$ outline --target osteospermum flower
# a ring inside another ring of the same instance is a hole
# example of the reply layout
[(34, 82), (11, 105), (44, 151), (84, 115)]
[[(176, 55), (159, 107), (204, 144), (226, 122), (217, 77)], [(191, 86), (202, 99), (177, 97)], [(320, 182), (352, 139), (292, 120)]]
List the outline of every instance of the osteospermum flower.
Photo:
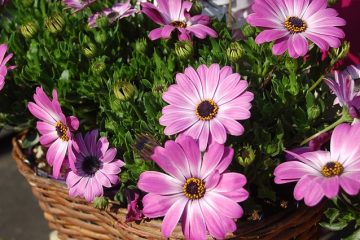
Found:
[(267, 28), (256, 37), (256, 43), (260, 44), (266, 42), (270, 42), (276, 40), (272, 50), (275, 55), (281, 55), (287, 50), (289, 54), (292, 58), (296, 58), (300, 56), (304, 56), (308, 51), (308, 39), (315, 44), (323, 51), (327, 51), (329, 47), (338, 48), (341, 43), (339, 39), (344, 38), (345, 34), (338, 26), (343, 26), (347, 23), (341, 18), (337, 17), (338, 14), (336, 10), (327, 7), (327, 0), (256, 0), (252, 7), (253, 13), (248, 16), (247, 22), (253, 26)]
[(53, 167), (53, 176), (57, 179), (60, 175), (60, 170), (65, 160), (68, 160), (71, 168), (75, 169), (73, 147), (76, 148), (76, 142), (74, 145), (72, 131), (78, 130), (79, 122), (75, 116), (65, 117), (60, 106), (56, 90), (53, 90), (53, 98), (51, 101), (41, 87), (37, 87), (34, 96), (35, 103), (31, 101), (28, 105), (28, 108), (33, 115), (41, 121), (37, 121), (37, 128), (41, 135), (40, 138), (40, 143), (44, 146), (49, 148), (46, 155), (47, 162)]
[(137, 10), (133, 8), (129, 2), (125, 2), (127, 3), (117, 3), (115, 4), (110, 8), (105, 9), (101, 12), (96, 13), (89, 17), (88, 24), (92, 28), (96, 27), (96, 21), (98, 17), (103, 16), (107, 16), (109, 23), (112, 23), (116, 21), (129, 16), (137, 12)]
[(324, 81), (333, 92), (336, 96), (336, 98), (334, 102), (334, 104), (338, 104), (342, 107), (346, 107), (349, 111), (349, 112), (353, 117), (357, 117), (357, 113), (360, 109), (360, 98), (359, 94), (355, 89), (355, 83), (350, 74), (338, 73), (340, 72), (335, 71), (334, 75), (334, 79), (328, 78), (327, 77)]
[(96, 1), (97, 0), (63, 0), (63, 3), (67, 6), (65, 7), (70, 8), (74, 10), (74, 12), (78, 12), (87, 7)]
[(355, 79), (360, 79), (360, 64), (358, 65), (351, 65), (346, 68), (342, 73), (342, 74), (349, 75), (353, 78), (351, 79), (357, 80)]
[(336, 127), (331, 135), (330, 151), (315, 151), (298, 154), (288, 151), (288, 153), (294, 156), (299, 161), (289, 161), (281, 164), (274, 170), (275, 180), (276, 184), (280, 184), (297, 181), (294, 191), (294, 196), (296, 200), (304, 199), (306, 205), (313, 206), (319, 203), (321, 199), (325, 196), (330, 199), (334, 197), (338, 194), (340, 187), (347, 193), (351, 195), (357, 195), (360, 189), (360, 145), (358, 145), (360, 133), (360, 124), (356, 124), (352, 126), (347, 124), (341, 124)]
[(236, 225), (234, 220), (240, 218), (243, 214), (242, 207), (236, 203), (241, 202), (248, 198), (248, 193), (243, 187), (246, 183), (246, 178), (242, 174), (229, 172), (224, 173), (227, 168), (231, 163), (233, 155), (233, 149), (217, 143), (210, 146), (202, 159), (199, 147), (195, 140), (188, 136), (180, 136), (174, 141), (166, 141), (165, 148), (159, 147), (156, 148), (152, 158), (167, 174), (153, 171), (148, 171), (141, 174), (138, 183), (138, 188), (148, 193), (143, 199), (143, 213), (146, 217), (153, 218), (165, 216), (162, 225), (162, 232), (165, 237), (169, 237), (173, 231), (178, 222), (181, 221), (182, 229), (186, 239), (206, 239), (206, 232), (218, 239), (223, 239), (228, 232), (232, 232), (236, 230)]
[(5, 79), (8, 70), (11, 70), (15, 68), (15, 66), (13, 66), (7, 67), (6, 65), (8, 61), (12, 58), (13, 54), (11, 53), (6, 56), (5, 56), (7, 49), (7, 45), (5, 44), (1, 44), (0, 47), (0, 91), (2, 90), (5, 84)]
[(74, 138), (79, 148), (74, 151), (76, 160), (75, 164), (76, 168), (68, 173), (66, 180), (67, 185), (69, 189), (69, 195), (72, 197), (80, 196), (84, 197), (88, 202), (92, 202), (95, 197), (103, 196), (103, 186), (108, 188), (117, 183), (119, 179), (118, 175), (121, 171), (121, 167), (126, 164), (122, 161), (115, 158), (118, 151), (114, 148), (109, 148), (109, 143), (106, 137), (98, 138), (98, 130), (92, 130), (86, 134), (84, 138), (80, 133)]
[(227, 138), (227, 133), (237, 136), (243, 134), (244, 128), (237, 120), (249, 119), (250, 115), (251, 102), (253, 99), (253, 93), (246, 91), (248, 84), (246, 80), (241, 80), (241, 76), (237, 73), (233, 73), (231, 68), (227, 66), (220, 68), (218, 64), (212, 64), (209, 68), (204, 65), (200, 65), (196, 71), (191, 67), (186, 68), (184, 72), (176, 74), (176, 84), (170, 86), (167, 91), (163, 94), (163, 99), (170, 104), (162, 109), (163, 114), (159, 121), (161, 125), (166, 126), (164, 131), (166, 135), (181, 133), (191, 136), (195, 139), (199, 140), (200, 148), (203, 152), (209, 143), (216, 142), (220, 144), (224, 144)]
[(157, 0), (158, 5), (157, 7), (150, 3), (146, 2), (141, 2), (142, 12), (145, 14), (153, 21), (162, 27), (154, 29), (150, 32), (149, 37), (151, 40), (155, 40), (161, 38), (165, 39), (170, 38), (172, 32), (177, 29), (179, 33), (178, 40), (191, 40), (192, 34), (198, 38), (203, 39), (209, 36), (213, 37), (217, 37), (217, 33), (207, 25), (211, 24), (210, 23), (210, 18), (204, 15), (200, 15), (190, 16), (189, 11), (191, 9), (192, 3), (188, 1), (180, 0)]

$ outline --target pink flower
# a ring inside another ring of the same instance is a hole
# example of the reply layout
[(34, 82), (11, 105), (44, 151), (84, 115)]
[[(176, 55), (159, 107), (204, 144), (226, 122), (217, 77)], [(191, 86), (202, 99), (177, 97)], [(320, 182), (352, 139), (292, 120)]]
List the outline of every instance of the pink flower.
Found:
[(163, 94), (163, 100), (170, 104), (162, 109), (162, 115), (159, 121), (161, 125), (166, 126), (164, 131), (166, 135), (172, 135), (178, 133), (183, 133), (190, 136), (199, 141), (201, 151), (204, 151), (209, 143), (216, 142), (220, 144), (225, 144), (227, 137), (227, 133), (237, 136), (242, 135), (244, 131), (244, 127), (235, 120), (244, 120), (250, 117), (251, 102), (254, 96), (253, 93), (246, 91), (248, 84), (246, 80), (241, 80), (241, 76), (237, 73), (233, 73), (231, 67), (226, 66), (220, 69), (219, 64), (212, 64), (209, 68), (204, 65), (200, 65), (196, 71), (191, 67), (186, 68), (184, 73), (178, 73), (176, 76), (176, 84), (170, 86), (167, 91)]
[(74, 12), (78, 12), (87, 7), (96, 1), (97, 0), (63, 0), (63, 2), (66, 6), (66, 8), (70, 8), (74, 10)]
[(96, 13), (91, 16), (90, 17), (88, 21), (88, 25), (93, 28), (96, 27), (96, 21), (98, 17), (103, 16), (107, 16), (110, 24), (116, 21), (129, 16), (135, 13), (137, 10), (133, 8), (132, 7), (129, 2), (125, 2), (127, 3), (118, 3), (114, 4), (111, 8), (106, 9), (101, 12)]
[(60, 175), (60, 170), (66, 158), (69, 162), (70, 166), (73, 170), (75, 168), (74, 159), (75, 158), (72, 147), (76, 148), (76, 145), (73, 141), (72, 131), (78, 130), (79, 122), (75, 116), (65, 117), (59, 104), (56, 90), (53, 90), (53, 100), (51, 101), (45, 93), (42, 87), (37, 87), (34, 96), (35, 103), (31, 101), (28, 105), (28, 108), (33, 115), (41, 121), (37, 121), (37, 128), (41, 135), (40, 140), (41, 144), (49, 148), (46, 157), (49, 165), (53, 167), (53, 176), (57, 179)]
[(128, 205), (127, 204), (127, 209), (126, 222), (139, 221), (143, 218), (142, 210), (140, 208), (140, 206), (139, 206), (141, 202), (140, 197), (141, 192), (138, 190), (134, 190), (126, 189), (125, 192), (126, 197)]
[(349, 111), (352, 116), (354, 117), (358, 117), (357, 113), (360, 109), (360, 98), (359, 94), (355, 90), (355, 83), (350, 74), (338, 73), (340, 72), (335, 71), (334, 75), (336, 79), (325, 78), (325, 82), (328, 86), (333, 92), (336, 96), (336, 100), (335, 98), (334, 104), (338, 104), (342, 107), (346, 107)]
[(110, 188), (114, 184), (118, 183), (118, 175), (121, 171), (121, 167), (125, 165), (123, 161), (116, 159), (117, 150), (113, 148), (108, 149), (109, 143), (105, 137), (101, 137), (98, 141), (98, 130), (92, 130), (86, 134), (84, 138), (83, 138), (82, 134), (78, 134), (75, 139), (78, 146), (79, 146), (78, 150), (73, 151), (76, 159), (75, 164), (76, 168), (68, 173), (66, 180), (67, 185), (69, 189), (69, 193), (70, 197), (83, 196), (88, 202), (92, 202), (95, 197), (103, 196), (103, 186)]
[(5, 56), (7, 49), (7, 45), (5, 44), (1, 44), (0, 47), (0, 91), (2, 90), (5, 84), (5, 79), (8, 70), (11, 70), (15, 68), (15, 66), (6, 67), (6, 63), (12, 58), (13, 54), (12, 53), (8, 54), (5, 58)]
[(349, 75), (353, 78), (351, 79), (357, 80), (355, 79), (360, 79), (360, 64), (358, 65), (351, 65), (346, 68), (342, 73), (342, 74)]
[(337, 17), (338, 14), (336, 10), (327, 7), (327, 0), (256, 0), (252, 7), (253, 13), (248, 16), (247, 21), (253, 26), (262, 27), (267, 28), (256, 37), (256, 43), (261, 44), (267, 42), (276, 41), (272, 49), (274, 55), (282, 55), (287, 49), (289, 54), (292, 58), (296, 58), (300, 56), (304, 56), (308, 51), (308, 39), (315, 44), (323, 51), (327, 51), (329, 47), (338, 48), (341, 43), (339, 39), (345, 38), (344, 32), (336, 26), (343, 26), (347, 23), (341, 18)]
[(234, 220), (240, 218), (243, 214), (243, 209), (236, 202), (242, 202), (248, 198), (248, 193), (243, 187), (246, 183), (246, 177), (238, 173), (224, 172), (232, 161), (234, 150), (225, 146), (215, 143), (209, 147), (208, 151), (204, 154), (203, 159), (198, 145), (195, 140), (188, 136), (180, 136), (174, 141), (166, 141), (165, 148), (157, 147), (152, 157), (159, 167), (163, 169), (167, 174), (153, 171), (148, 171), (141, 174), (138, 183), (138, 188), (148, 193), (143, 199), (143, 212), (146, 217), (155, 218), (165, 216), (162, 225), (162, 233), (167, 238), (170, 236), (178, 222), (181, 221), (182, 229), (186, 239), (206, 239), (206, 231), (215, 238), (224, 239), (227, 232), (232, 232), (236, 230), (236, 225)]
[(207, 37), (208, 35), (212, 37), (217, 37), (217, 33), (212, 29), (208, 26), (210, 22), (210, 18), (204, 15), (200, 15), (190, 16), (189, 11), (191, 9), (192, 3), (188, 1), (180, 0), (158, 0), (158, 5), (157, 7), (150, 3), (146, 2), (141, 3), (142, 8), (142, 12), (148, 16), (151, 20), (158, 24), (162, 26), (151, 31), (149, 37), (152, 41), (161, 38), (166, 39), (170, 38), (172, 32), (176, 29), (179, 31), (179, 40), (191, 40), (191, 36), (194, 35), (198, 38), (203, 39)]
[(298, 154), (288, 151), (287, 152), (295, 157), (299, 161), (289, 161), (281, 164), (274, 170), (275, 179), (275, 183), (280, 184), (297, 181), (294, 191), (294, 196), (296, 200), (304, 199), (306, 205), (313, 206), (319, 203), (324, 196), (328, 198), (334, 198), (338, 194), (340, 187), (347, 193), (351, 195), (357, 195), (360, 189), (360, 145), (358, 145), (360, 133), (360, 124), (356, 124), (352, 126), (347, 124), (341, 124), (336, 127), (331, 135), (330, 151), (315, 151)]

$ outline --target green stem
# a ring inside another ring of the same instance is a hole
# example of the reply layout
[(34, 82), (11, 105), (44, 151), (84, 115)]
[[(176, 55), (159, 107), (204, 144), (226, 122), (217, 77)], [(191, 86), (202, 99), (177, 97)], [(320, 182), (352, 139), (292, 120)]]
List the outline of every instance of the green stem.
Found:
[(235, 64), (235, 69), (236, 73), (239, 73), (240, 69), (240, 64), (238, 63)]
[(322, 81), (324, 79), (324, 75), (321, 75), (319, 79), (310, 87), (308, 91), (309, 91), (309, 92), (314, 90)]
[(303, 145), (314, 139), (324, 133), (328, 131), (333, 129), (334, 128), (338, 125), (342, 123), (349, 122), (351, 122), (352, 118), (351, 117), (348, 113), (346, 109), (344, 109), (342, 115), (340, 119), (339, 119), (335, 122), (325, 128), (319, 132), (315, 134), (301, 142), (300, 146), (301, 145)]
[(45, 18), (47, 14), (46, 13), (46, 4), (45, 0), (40, 0), (40, 9), (43, 17)]

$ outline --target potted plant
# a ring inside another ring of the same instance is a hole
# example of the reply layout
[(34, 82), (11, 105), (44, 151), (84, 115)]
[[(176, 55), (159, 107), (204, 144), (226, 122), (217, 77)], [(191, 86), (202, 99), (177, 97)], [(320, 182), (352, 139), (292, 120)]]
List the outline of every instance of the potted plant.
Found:
[[(215, 18), (201, 13), (208, 4), (202, 1), (169, 0), (145, 1), (13, 0), (1, 9), (0, 85), (0, 122), (24, 130), (14, 141), (13, 155), (21, 173), (27, 178), (51, 228), (58, 230), (60, 238), (91, 239), (157, 239), (162, 238), (189, 239), (224, 238), (247, 239), (314, 239), (318, 237), (317, 227), (329, 198), (356, 209), (355, 200), (360, 188), (358, 132), (360, 127), (357, 123), (359, 104), (353, 73), (359, 70), (353, 66), (343, 71), (333, 71), (336, 63), (347, 55), (350, 45), (342, 40), (345, 34), (340, 28), (347, 23), (323, 0), (255, 0), (240, 34), (233, 35), (227, 20), (232, 19), (232, 10), (227, 17)], [(331, 221), (321, 225), (333, 228), (340, 211), (325, 210)]]

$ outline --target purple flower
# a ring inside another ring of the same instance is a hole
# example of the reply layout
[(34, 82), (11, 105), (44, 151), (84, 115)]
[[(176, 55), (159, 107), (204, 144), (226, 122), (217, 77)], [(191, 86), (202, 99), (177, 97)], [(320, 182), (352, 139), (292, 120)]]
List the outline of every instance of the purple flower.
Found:
[(73, 141), (72, 131), (78, 130), (79, 122), (75, 116), (65, 117), (60, 106), (56, 90), (53, 90), (53, 100), (51, 101), (45, 93), (42, 87), (37, 87), (34, 96), (34, 102), (29, 102), (28, 107), (29, 111), (37, 118), (41, 121), (37, 121), (37, 128), (41, 135), (40, 139), (40, 143), (44, 146), (49, 148), (46, 155), (47, 162), (53, 167), (53, 176), (57, 179), (60, 175), (60, 170), (62, 165), (68, 160), (71, 168), (75, 169), (73, 147), (76, 149), (76, 145)]
[(313, 206), (319, 203), (324, 196), (328, 198), (334, 198), (338, 194), (340, 187), (347, 193), (351, 195), (357, 195), (360, 189), (360, 145), (358, 145), (360, 133), (360, 124), (356, 124), (352, 126), (348, 124), (341, 124), (336, 127), (331, 135), (330, 151), (314, 151), (298, 154), (288, 151), (288, 153), (294, 156), (299, 161), (289, 161), (281, 164), (274, 170), (275, 179), (275, 183), (280, 184), (297, 181), (294, 191), (294, 196), (296, 200), (304, 199), (306, 205)]
[(342, 74), (349, 75), (353, 78), (351, 79), (357, 80), (355, 79), (360, 79), (360, 64), (358, 65), (351, 65), (346, 68), (342, 73)]
[(127, 209), (126, 222), (139, 221), (142, 219), (143, 215), (142, 211), (139, 205), (141, 204), (140, 195), (140, 191), (138, 190), (132, 190), (126, 189), (125, 193), (127, 200), (128, 204)]
[(132, 7), (129, 2), (125, 2), (127, 3), (117, 3), (115, 4), (110, 8), (105, 9), (101, 12), (96, 13), (89, 17), (88, 24), (91, 28), (97, 27), (96, 26), (96, 21), (98, 17), (103, 16), (107, 16), (110, 24), (116, 21), (129, 16), (136, 12), (137, 10)]
[(224, 239), (226, 234), (236, 230), (235, 219), (240, 218), (243, 214), (243, 210), (237, 202), (242, 202), (248, 198), (248, 193), (243, 187), (246, 183), (246, 179), (244, 175), (237, 173), (228, 172), (224, 173), (232, 160), (234, 152), (232, 148), (224, 147), (224, 145), (215, 143), (209, 147), (208, 151), (202, 156), (198, 145), (194, 139), (188, 136), (184, 136), (177, 137), (176, 141), (166, 141), (165, 148), (159, 147), (156, 148), (152, 158), (167, 174), (153, 171), (148, 171), (141, 174), (138, 183), (138, 188), (149, 193), (143, 197), (143, 212), (146, 217), (155, 218), (165, 216), (161, 226), (163, 235), (167, 238), (170, 236), (178, 222), (181, 221), (182, 229), (186, 239), (206, 239), (207, 232), (215, 238)]
[(186, 68), (184, 73), (178, 73), (176, 76), (176, 84), (170, 86), (167, 91), (163, 95), (163, 100), (170, 104), (162, 109), (162, 116), (159, 121), (161, 125), (166, 126), (164, 131), (166, 135), (172, 135), (178, 133), (183, 133), (190, 136), (199, 141), (201, 151), (205, 150), (209, 143), (216, 142), (220, 144), (225, 144), (227, 137), (227, 133), (237, 136), (242, 135), (244, 131), (244, 127), (235, 120), (244, 120), (250, 117), (251, 102), (254, 97), (253, 93), (246, 91), (248, 84), (246, 80), (241, 80), (241, 76), (237, 73), (233, 73), (231, 67), (226, 66), (221, 69), (218, 64), (212, 64), (209, 68), (204, 65), (200, 65), (196, 71), (191, 67)]
[(113, 148), (108, 149), (109, 143), (105, 137), (98, 138), (98, 130), (92, 130), (86, 134), (84, 138), (83, 138), (82, 134), (78, 134), (75, 139), (79, 149), (74, 151), (76, 160), (75, 163), (76, 168), (68, 173), (66, 180), (67, 185), (69, 189), (69, 193), (70, 197), (83, 196), (88, 202), (92, 202), (95, 197), (103, 196), (103, 186), (110, 188), (114, 184), (118, 183), (118, 175), (121, 171), (121, 167), (125, 165), (123, 161), (116, 159), (117, 150)]
[(342, 107), (346, 107), (349, 111), (350, 114), (354, 117), (358, 117), (357, 113), (360, 109), (360, 98), (359, 94), (355, 90), (355, 83), (351, 76), (352, 75), (340, 73), (336, 71), (335, 71), (334, 75), (334, 79), (327, 78), (326, 77), (325, 82), (328, 86), (333, 92), (336, 96), (336, 98), (334, 102), (334, 104), (338, 104)]
[(5, 56), (7, 49), (7, 45), (5, 44), (1, 44), (0, 47), (0, 91), (2, 90), (5, 84), (5, 79), (8, 70), (11, 70), (15, 68), (15, 66), (6, 67), (7, 62), (12, 58), (13, 54), (14, 53), (7, 54), (9, 55)]
[(96, 1), (97, 0), (63, 0), (63, 2), (66, 6), (66, 8), (70, 8), (74, 10), (74, 12), (78, 12), (87, 7)]
[(207, 37), (208, 35), (212, 37), (217, 37), (217, 33), (212, 29), (208, 26), (210, 22), (210, 18), (204, 15), (200, 15), (190, 16), (189, 11), (191, 9), (192, 3), (188, 1), (178, 0), (158, 0), (158, 5), (157, 7), (150, 3), (146, 2), (141, 3), (142, 8), (142, 12), (147, 15), (150, 19), (162, 27), (154, 29), (150, 32), (149, 37), (152, 41), (161, 38), (166, 39), (170, 38), (172, 32), (176, 29), (179, 31), (178, 39), (182, 41), (185, 40), (191, 40), (191, 36), (194, 35), (198, 38), (203, 39)]
[(345, 34), (338, 26), (344, 26), (346, 23), (344, 19), (337, 17), (338, 14), (336, 10), (327, 7), (327, 0), (255, 0), (252, 9), (254, 13), (250, 14), (247, 19), (248, 23), (254, 26), (267, 28), (256, 37), (256, 43), (261, 44), (267, 42), (276, 41), (272, 49), (274, 55), (282, 55), (287, 49), (289, 54), (292, 58), (296, 58), (300, 56), (304, 56), (308, 51), (308, 39), (315, 44), (323, 51), (327, 51), (329, 47), (338, 48), (341, 43), (339, 39), (344, 38)]

